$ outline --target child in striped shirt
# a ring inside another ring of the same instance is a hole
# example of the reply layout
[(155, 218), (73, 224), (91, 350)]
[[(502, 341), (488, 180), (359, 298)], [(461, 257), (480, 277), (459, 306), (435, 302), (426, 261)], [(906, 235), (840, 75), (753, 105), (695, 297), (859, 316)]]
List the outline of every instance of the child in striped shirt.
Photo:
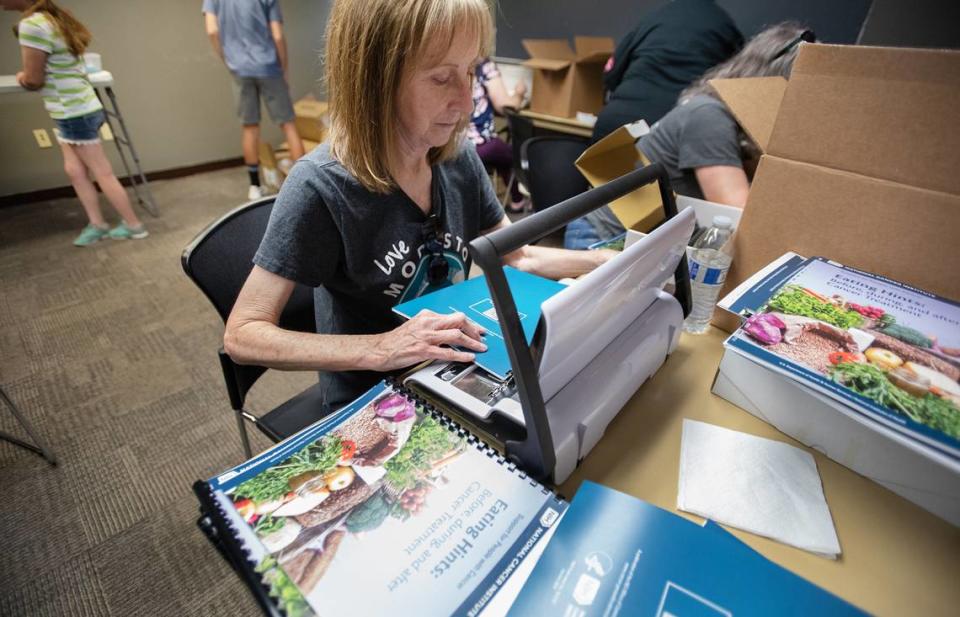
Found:
[[(88, 246), (106, 237), (114, 239), (141, 239), (149, 234), (134, 212), (125, 190), (117, 179), (103, 150), (98, 131), (104, 120), (103, 108), (86, 75), (82, 55), (91, 38), (89, 31), (69, 12), (59, 7), (51, 0), (0, 0), (0, 6), (6, 10), (22, 10), (23, 16), (15, 30), (21, 47), (24, 70), (17, 73), (17, 82), (27, 90), (41, 90), (45, 107), (57, 126), (57, 136), (64, 158), (64, 168), (90, 221), (73, 243), (77, 246)], [(103, 218), (96, 189), (89, 175), (99, 184), (110, 203), (123, 220), (111, 230)]]

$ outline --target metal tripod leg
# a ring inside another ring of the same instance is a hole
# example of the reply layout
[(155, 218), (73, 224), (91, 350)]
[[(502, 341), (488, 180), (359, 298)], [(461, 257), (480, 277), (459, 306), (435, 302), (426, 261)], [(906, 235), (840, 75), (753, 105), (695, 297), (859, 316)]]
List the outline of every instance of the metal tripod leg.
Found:
[[(104, 105), (105, 119), (113, 134), (116, 147), (138, 202), (153, 216), (159, 216), (159, 211), (154, 200), (134, 146), (119, 108), (114, 92), (110, 86), (102, 87), (109, 99), (110, 106)], [(129, 149), (135, 171), (133, 174), (123, 147)], [(118, 131), (111, 119), (115, 119), (120, 130)]]
[(22, 416), (17, 408), (0, 386), (0, 397), (4, 402), (19, 423), (36, 445), (23, 441), (4, 432), (0, 432), (0, 438), (39, 454), (52, 465), (57, 465), (56, 458), (34, 431), (28, 421)]

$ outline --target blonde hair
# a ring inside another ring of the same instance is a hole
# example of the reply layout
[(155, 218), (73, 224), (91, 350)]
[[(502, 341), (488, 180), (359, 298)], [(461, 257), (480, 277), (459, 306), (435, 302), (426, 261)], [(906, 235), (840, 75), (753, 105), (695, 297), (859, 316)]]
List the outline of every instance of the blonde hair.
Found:
[[(456, 31), (462, 29), (477, 36), (478, 57), (487, 56), (492, 32), (491, 14), (485, 0), (335, 0), (326, 29), (325, 76), (329, 101), (330, 129), (329, 144), (331, 153), (360, 183), (373, 192), (388, 193), (397, 187), (389, 168), (389, 157), (396, 145), (398, 94), (402, 80), (420, 64), (427, 60), (427, 55), (439, 43), (451, 46)], [(431, 164), (451, 159), (458, 152), (468, 117), (464, 118), (461, 126), (444, 146), (431, 149), (427, 156)]]
[(786, 21), (767, 28), (750, 39), (740, 52), (725, 62), (711, 69), (681, 93), (679, 102), (699, 94), (716, 95), (709, 83), (710, 79), (727, 78), (783, 76), (788, 79), (799, 49), (799, 42), (786, 52), (776, 57), (784, 48), (799, 37), (805, 28), (796, 22)]
[(72, 55), (79, 57), (83, 54), (92, 39), (92, 35), (86, 27), (67, 10), (59, 7), (51, 0), (37, 0), (22, 13), (24, 18), (38, 12), (44, 13), (53, 23), (64, 39), (68, 48)]

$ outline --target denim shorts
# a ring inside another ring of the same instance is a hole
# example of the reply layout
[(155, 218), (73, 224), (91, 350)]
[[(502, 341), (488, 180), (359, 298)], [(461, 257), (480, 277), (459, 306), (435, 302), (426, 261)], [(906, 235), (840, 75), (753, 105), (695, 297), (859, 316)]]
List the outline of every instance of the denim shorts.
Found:
[(582, 217), (569, 223), (565, 229), (563, 248), (574, 250), (585, 250), (602, 239), (597, 231), (586, 218)]
[(287, 83), (283, 77), (260, 78), (234, 76), (234, 92), (237, 102), (237, 113), (244, 125), (256, 125), (260, 123), (260, 108), (262, 99), (274, 123), (283, 124), (293, 121), (295, 117)]
[(99, 129), (105, 120), (103, 109), (81, 116), (64, 119), (54, 119), (58, 132), (57, 138), (59, 142), (77, 145), (93, 144), (100, 143)]

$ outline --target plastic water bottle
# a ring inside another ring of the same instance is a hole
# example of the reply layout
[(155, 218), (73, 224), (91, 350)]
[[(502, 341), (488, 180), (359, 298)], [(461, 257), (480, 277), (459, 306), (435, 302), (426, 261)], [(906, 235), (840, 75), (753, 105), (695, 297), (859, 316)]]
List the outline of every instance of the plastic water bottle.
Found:
[(707, 330), (720, 292), (732, 262), (730, 251), (730, 239), (732, 235), (732, 220), (726, 216), (718, 215), (713, 218), (712, 226), (698, 237), (691, 248), (689, 262), (692, 298), (692, 310), (684, 322), (684, 331), (693, 334), (701, 334)]

